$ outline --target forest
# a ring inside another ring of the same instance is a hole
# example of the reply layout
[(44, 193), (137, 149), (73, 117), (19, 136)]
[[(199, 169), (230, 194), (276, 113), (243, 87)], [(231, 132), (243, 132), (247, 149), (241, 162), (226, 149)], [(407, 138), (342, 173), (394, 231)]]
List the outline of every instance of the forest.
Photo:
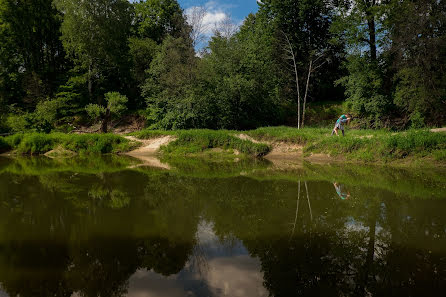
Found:
[[(70, 132), (78, 127), (99, 124), (101, 132), (107, 132), (111, 120), (127, 116), (143, 119), (146, 128), (164, 130), (197, 129), (203, 128), (245, 130), (268, 126), (284, 125), (298, 127), (309, 125), (319, 126), (323, 117), (315, 108), (335, 103), (354, 116), (356, 126), (362, 128), (401, 130), (410, 128), (437, 127), (446, 124), (446, 0), (261, 0), (257, 13), (248, 15), (240, 26), (228, 19), (216, 28), (204, 47), (196, 46), (203, 41), (203, 11), (198, 10), (188, 16), (176, 0), (150, 0), (134, 2), (121, 0), (0, 0), (0, 135), (21, 132)], [(333, 123), (339, 115), (334, 113)]]

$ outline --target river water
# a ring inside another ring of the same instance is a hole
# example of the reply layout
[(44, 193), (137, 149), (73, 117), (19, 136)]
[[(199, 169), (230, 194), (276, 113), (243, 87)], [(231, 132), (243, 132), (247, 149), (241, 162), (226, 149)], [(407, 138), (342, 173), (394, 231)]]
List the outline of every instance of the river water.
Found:
[(299, 164), (285, 166), (262, 161), (217, 162), (188, 159), (166, 160), (141, 164), (138, 160), (125, 157), (106, 156), (90, 158), (79, 157), (62, 160), (43, 158), (0, 158), (0, 296), (42, 297), (51, 296), (128, 296), (132, 297), (195, 296), (446, 296), (446, 170), (396, 169), (381, 167)]

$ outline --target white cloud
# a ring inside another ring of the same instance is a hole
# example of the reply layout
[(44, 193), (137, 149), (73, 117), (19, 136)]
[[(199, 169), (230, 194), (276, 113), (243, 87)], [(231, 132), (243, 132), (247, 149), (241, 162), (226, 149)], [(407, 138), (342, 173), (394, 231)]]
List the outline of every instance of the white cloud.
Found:
[(221, 1), (209, 1), (200, 6), (192, 6), (185, 9), (185, 14), (188, 20), (189, 24), (191, 24), (194, 29), (192, 35), (197, 50), (203, 49), (206, 45), (216, 30), (229, 31), (228, 29), (233, 29), (231, 33), (234, 33), (240, 26), (243, 22), (233, 23), (229, 11), (237, 7), (237, 5), (221, 3)]
[(203, 34), (210, 36), (219, 23), (229, 16), (226, 11), (228, 6), (217, 5), (219, 4), (215, 1), (210, 1), (201, 7), (197, 6), (190, 7), (185, 10), (186, 17), (187, 16), (189, 20), (196, 9), (205, 8), (205, 14), (203, 18), (202, 24), (203, 28)]

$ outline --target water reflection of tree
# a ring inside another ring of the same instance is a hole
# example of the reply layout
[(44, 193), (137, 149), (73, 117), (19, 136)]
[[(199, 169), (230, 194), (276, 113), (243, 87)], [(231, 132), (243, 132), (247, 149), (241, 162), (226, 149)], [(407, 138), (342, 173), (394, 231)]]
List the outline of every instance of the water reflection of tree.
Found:
[[(301, 204), (306, 197), (306, 191), (299, 191), (299, 183), (278, 182), (270, 182), (265, 185), (244, 180), (245, 185), (241, 187), (237, 186), (238, 192), (227, 191), (221, 201), (220, 210), (214, 210), (213, 213), (222, 213), (225, 217), (216, 215), (216, 233), (223, 237), (227, 234), (232, 234), (241, 239), (252, 255), (261, 259), (264, 283), (272, 296), (411, 296), (433, 294), (445, 289), (446, 283), (446, 220), (440, 207), (427, 209), (429, 205), (445, 205), (440, 201), (414, 201), (396, 198), (394, 194), (367, 188), (352, 188), (355, 200), (343, 201), (333, 198), (333, 187), (331, 183), (321, 182), (307, 182), (310, 203)], [(271, 187), (281, 192), (281, 197), (288, 196), (288, 189), (294, 187), (296, 196), (285, 201), (278, 201), (274, 195), (269, 199), (265, 199)], [(249, 182), (255, 190), (243, 191)], [(264, 191), (264, 195), (255, 198), (255, 193)], [(235, 205), (238, 211), (226, 211)], [(275, 233), (270, 232), (271, 225), (277, 228)], [(288, 216), (283, 213), (283, 209), (289, 209)], [(282, 227), (287, 226), (292, 222), (292, 229)], [(264, 207), (269, 207), (269, 211), (265, 214)]]
[[(137, 270), (141, 268), (154, 271), (167, 276), (178, 273), (184, 266), (193, 251), (198, 215), (194, 215), (198, 210), (194, 206), (175, 198), (182, 185), (168, 189), (168, 197), (173, 197), (153, 207), (152, 199), (159, 200), (156, 193), (144, 192), (145, 185), (158, 183), (159, 177), (152, 178), (136, 172), (124, 172), (99, 175), (80, 175), (70, 178), (73, 174), (68, 172), (57, 175), (30, 176), (18, 177), (12, 174), (10, 179), (0, 178), (0, 182), (6, 185), (0, 189), (0, 281), (4, 290), (12, 296), (70, 296), (73, 291), (83, 296), (122, 296), (127, 290), (129, 277)], [(127, 202), (116, 207), (110, 204), (116, 192), (120, 192)]]
[[(443, 201), (401, 199), (390, 192), (357, 186), (350, 189), (355, 199), (344, 201), (334, 199), (333, 184), (323, 181), (305, 181), (303, 176), (300, 184), (291, 180), (257, 180), (245, 177), (212, 179), (178, 176), (168, 173), (143, 173), (136, 171), (126, 171), (115, 174), (111, 172), (100, 176), (66, 173), (43, 175), (39, 177), (8, 174), (8, 179), (0, 178), (0, 281), (11, 296), (69, 296), (71, 292), (79, 291), (83, 296), (118, 296), (126, 290), (129, 276), (141, 267), (166, 275), (178, 274), (197, 247), (195, 236), (200, 216), (213, 223), (213, 230), (224, 243), (228, 238), (240, 239), (252, 255), (260, 259), (266, 287), (272, 296), (419, 296), (446, 289), (446, 221)], [(112, 191), (124, 192), (129, 201), (114, 208), (105, 202), (110, 200)], [(96, 194), (102, 199), (93, 199)]]

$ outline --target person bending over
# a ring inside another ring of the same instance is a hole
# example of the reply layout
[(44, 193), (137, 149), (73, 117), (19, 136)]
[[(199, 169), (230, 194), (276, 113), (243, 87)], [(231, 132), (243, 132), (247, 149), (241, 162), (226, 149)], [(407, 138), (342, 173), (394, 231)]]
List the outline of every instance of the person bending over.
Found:
[(336, 122), (332, 132), (331, 135), (335, 134), (338, 136), (339, 136), (338, 131), (340, 130), (342, 131), (342, 135), (345, 136), (344, 128), (344, 124), (349, 124), (352, 118), (353, 117), (349, 114), (345, 114), (347, 115), (342, 115)]

